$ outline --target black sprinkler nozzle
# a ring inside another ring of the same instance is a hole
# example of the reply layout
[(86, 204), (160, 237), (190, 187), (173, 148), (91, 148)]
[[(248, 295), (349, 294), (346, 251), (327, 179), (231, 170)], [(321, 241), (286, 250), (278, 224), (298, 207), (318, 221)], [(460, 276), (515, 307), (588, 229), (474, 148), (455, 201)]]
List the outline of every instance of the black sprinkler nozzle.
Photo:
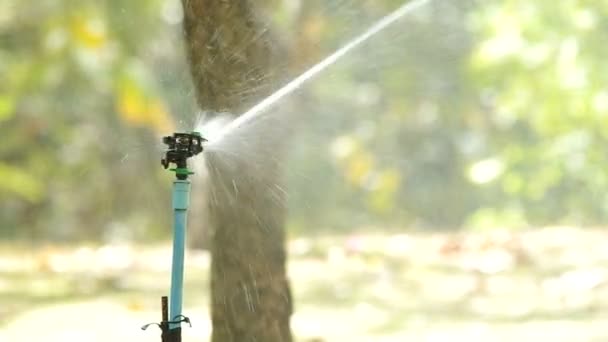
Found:
[(187, 179), (188, 175), (193, 173), (187, 169), (187, 159), (199, 154), (203, 151), (203, 143), (208, 141), (197, 132), (192, 132), (190, 133), (175, 133), (171, 136), (167, 136), (163, 137), (162, 142), (168, 147), (163, 158), (161, 160), (161, 164), (166, 170), (172, 162), (176, 167), (171, 171), (175, 171), (177, 179), (183, 180)]

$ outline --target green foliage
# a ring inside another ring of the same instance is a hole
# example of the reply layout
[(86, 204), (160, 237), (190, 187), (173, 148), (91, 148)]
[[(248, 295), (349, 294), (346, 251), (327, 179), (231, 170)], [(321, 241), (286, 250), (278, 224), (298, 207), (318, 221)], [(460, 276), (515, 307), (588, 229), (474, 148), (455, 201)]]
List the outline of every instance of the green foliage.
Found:
[[(302, 126), (288, 167), (292, 223), (303, 228), (379, 224), (403, 226), (443, 227), (541, 224), (563, 222), (594, 224), (604, 222), (608, 213), (606, 154), (602, 150), (608, 138), (608, 76), (601, 72), (608, 50), (604, 40), (608, 11), (606, 1), (539, 1), (508, 0), (484, 2), (471, 6), (456, 2), (437, 2), (398, 23), (341, 61), (292, 98), (298, 109), (310, 113)], [(94, 1), (47, 0), (38, 2), (9, 0), (0, 2), (0, 137), (0, 235), (57, 238), (101, 238), (110, 233), (150, 235), (166, 225), (168, 175), (163, 175), (157, 165), (158, 135), (177, 128), (191, 128), (195, 111), (181, 38), (181, 8), (178, 0)], [(304, 1), (299, 9), (278, 1), (265, 2), (290, 49), (294, 76), (343, 44), (401, 3), (397, 1)]]
[(556, 220), (566, 220), (575, 223), (591, 224), (605, 221), (607, 213), (605, 189), (608, 184), (608, 174), (601, 169), (608, 161), (602, 147), (606, 142), (605, 120), (608, 114), (608, 97), (605, 73), (600, 72), (601, 65), (608, 55), (608, 46), (601, 43), (608, 11), (605, 1), (538, 1), (532, 2), (512, 0), (485, 5), (471, 15), (474, 29), (481, 38), (471, 58), (471, 70), (479, 90), (485, 97), (485, 113), (494, 135), (491, 140), (504, 167), (504, 171), (493, 185), (498, 193), (494, 200), (518, 208), (533, 224)]
[[(140, 148), (155, 140), (159, 134), (173, 129), (166, 97), (161, 97), (161, 86), (152, 70), (162, 57), (148, 57), (155, 44), (167, 44), (175, 27), (163, 21), (163, 1), (104, 1), (44, 1), (39, 3), (9, 1), (3, 2), (0, 26), (0, 74), (4, 75), (0, 90), (0, 134), (3, 138), (0, 147), (0, 195), (4, 204), (0, 210), (1, 232), (14, 236), (73, 238), (99, 238), (118, 223), (139, 223), (143, 226), (154, 226), (154, 221), (166, 222), (165, 216), (154, 210), (154, 205), (161, 207), (161, 192), (167, 188), (161, 184), (154, 151)], [(179, 55), (174, 55), (167, 71), (184, 68)], [(146, 212), (140, 204), (143, 198), (153, 209)]]
[[(350, 227), (354, 224), (388, 224), (451, 227), (460, 225), (477, 204), (476, 188), (469, 183), (462, 171), (474, 151), (464, 151), (465, 140), (476, 133), (472, 124), (476, 119), (467, 78), (462, 69), (469, 57), (470, 37), (465, 25), (466, 10), (459, 4), (436, 4), (436, 15), (415, 15), (399, 22), (333, 67), (312, 86), (313, 102), (305, 111), (315, 113), (310, 126), (303, 130), (304, 139), (324, 148), (322, 164), (329, 163), (341, 177), (328, 178), (320, 172), (313, 177), (323, 182), (321, 187), (304, 191), (322, 191), (325, 201), (302, 199), (296, 206), (315, 206), (326, 224)], [(396, 2), (364, 2), (347, 14), (340, 12), (333, 17), (335, 3), (325, 3), (308, 15), (313, 19), (326, 14), (325, 22), (316, 25), (324, 28), (321, 34), (325, 43), (321, 57), (345, 43), (379, 18), (398, 6)], [(301, 150), (308, 155), (299, 162), (320, 163), (319, 150)], [(332, 208), (327, 216), (323, 208)], [(343, 208), (348, 208), (349, 214), (344, 214)], [(306, 131), (320, 132), (308, 135)], [(307, 214), (302, 220), (311, 220)], [(333, 184), (326, 184), (332, 178)]]

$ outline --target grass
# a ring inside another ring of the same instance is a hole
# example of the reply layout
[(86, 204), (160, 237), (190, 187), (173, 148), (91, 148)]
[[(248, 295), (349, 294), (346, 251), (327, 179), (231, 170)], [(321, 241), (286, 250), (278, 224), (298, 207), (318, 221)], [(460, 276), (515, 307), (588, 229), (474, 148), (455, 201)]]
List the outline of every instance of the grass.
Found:
[[(298, 341), (536, 341), (608, 341), (608, 332), (604, 327), (608, 322), (608, 261), (607, 234), (600, 230), (583, 230), (568, 228), (549, 228), (525, 232), (496, 232), (461, 234), (405, 234), (359, 233), (349, 236), (327, 236), (313, 239), (298, 237), (291, 240), (289, 269), (296, 305), (292, 326)], [(143, 324), (159, 320), (159, 297), (168, 291), (170, 249), (167, 245), (154, 246), (80, 246), (72, 248), (47, 247), (30, 250), (25, 246), (0, 248), (0, 341), (20, 342), (81, 340), (86, 341), (158, 341), (158, 332), (153, 329), (143, 332), (138, 328)], [(208, 279), (209, 257), (206, 253), (190, 251), (187, 257), (185, 312), (192, 318), (194, 326), (184, 330), (184, 341), (207, 341), (210, 330), (208, 303)]]

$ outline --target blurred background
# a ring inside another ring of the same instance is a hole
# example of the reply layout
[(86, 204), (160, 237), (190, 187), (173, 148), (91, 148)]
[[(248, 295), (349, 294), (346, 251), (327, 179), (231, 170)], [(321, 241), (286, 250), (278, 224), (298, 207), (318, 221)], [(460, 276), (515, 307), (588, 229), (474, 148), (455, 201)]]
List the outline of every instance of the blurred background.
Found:
[[(288, 163), (290, 272), (296, 307), (291, 326), (298, 341), (536, 341), (545, 337), (557, 341), (608, 341), (608, 313), (608, 237), (603, 228), (608, 216), (608, 176), (604, 146), (608, 139), (608, 74), (600, 66), (608, 57), (608, 1), (561, 0), (434, 1), (369, 40), (291, 96), (285, 106), (302, 112), (303, 119)], [(156, 339), (157, 332), (139, 331), (139, 325), (158, 320), (158, 297), (168, 291), (171, 175), (160, 168), (160, 137), (177, 129), (194, 129), (198, 116), (182, 36), (182, 8), (179, 0), (85, 1), (56, 0), (30, 1), (5, 0), (0, 3), (0, 329), (1, 341), (104, 341), (114, 337), (144, 342)], [(289, 51), (290, 75), (295, 76), (341, 46), (402, 4), (394, 0), (267, 0), (258, 2)], [(188, 254), (186, 308), (196, 326), (184, 331), (189, 340), (206, 340), (209, 333), (208, 284), (209, 257), (201, 237), (203, 228), (193, 207), (192, 248)]]

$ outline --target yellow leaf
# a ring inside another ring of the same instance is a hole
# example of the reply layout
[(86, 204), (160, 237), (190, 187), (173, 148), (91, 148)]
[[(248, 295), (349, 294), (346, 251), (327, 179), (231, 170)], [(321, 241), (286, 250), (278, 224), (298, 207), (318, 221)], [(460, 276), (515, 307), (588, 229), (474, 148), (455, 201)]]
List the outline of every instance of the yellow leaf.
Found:
[(129, 124), (134, 125), (138, 125), (145, 123), (146, 105), (143, 94), (136, 88), (132, 86), (125, 86), (120, 90), (120, 94), (118, 95), (117, 110), (121, 115), (122, 119)]
[(151, 99), (148, 108), (148, 115), (150, 120), (149, 124), (158, 132), (165, 132), (174, 130), (174, 126), (171, 117), (162, 101), (159, 99)]
[(120, 87), (116, 105), (116, 109), (123, 121), (132, 126), (138, 126), (151, 128), (157, 132), (166, 132), (174, 129), (174, 125), (170, 115), (161, 99), (157, 98), (150, 98), (138, 87), (131, 83), (127, 83)]
[(374, 160), (370, 154), (362, 151), (362, 152), (354, 154), (350, 157), (347, 166), (346, 175), (348, 180), (357, 185), (362, 186), (368, 176), (371, 172), (373, 168), (374, 164)]
[(101, 48), (107, 40), (107, 36), (104, 22), (97, 18), (79, 16), (72, 19), (71, 30), (76, 41), (84, 46), (93, 49)]
[(396, 205), (396, 196), (398, 192), (398, 188), (401, 182), (402, 177), (400, 172), (396, 169), (389, 169), (381, 172), (377, 178), (374, 185), (374, 189), (369, 199), (369, 204), (374, 211), (381, 213), (387, 213), (394, 209)]

